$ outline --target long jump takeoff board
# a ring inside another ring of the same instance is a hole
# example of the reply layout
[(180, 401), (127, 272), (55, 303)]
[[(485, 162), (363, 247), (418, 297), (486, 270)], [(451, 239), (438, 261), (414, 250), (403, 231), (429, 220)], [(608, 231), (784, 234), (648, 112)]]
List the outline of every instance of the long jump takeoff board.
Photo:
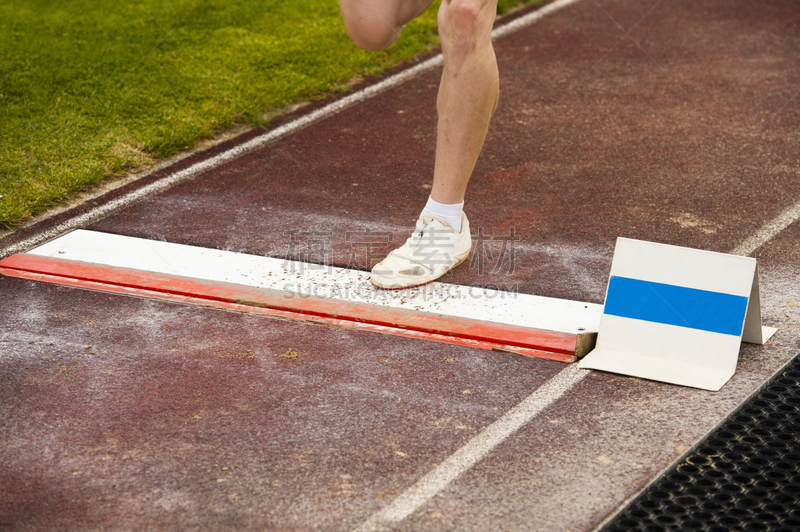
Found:
[(25, 253), (13, 255), (0, 262), (0, 273), (9, 276), (96, 290), (185, 303), (309, 322), (356, 328), (481, 348), (499, 350), (567, 362), (575, 361), (593, 348), (603, 310), (602, 305), (437, 282), (411, 289), (383, 290), (371, 285), (368, 272), (84, 230), (76, 230)]

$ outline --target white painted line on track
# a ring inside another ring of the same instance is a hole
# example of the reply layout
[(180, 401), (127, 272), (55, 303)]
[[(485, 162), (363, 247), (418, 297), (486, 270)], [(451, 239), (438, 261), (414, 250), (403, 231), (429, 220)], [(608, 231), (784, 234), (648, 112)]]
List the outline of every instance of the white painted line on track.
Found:
[[(68, 220), (51, 229), (0, 250), (0, 258), (16, 253), (22, 252), (68, 231), (93, 222), (114, 211), (147, 196), (163, 191), (206, 170), (210, 169), (270, 143), (396, 86), (420, 74), (433, 69), (443, 64), (443, 56), (440, 54), (434, 57), (342, 99), (332, 103), (220, 154), (195, 164), (185, 169), (166, 176), (159, 180)], [(496, 39), (518, 30), (561, 8), (580, 0), (557, 0), (557, 1), (496, 29), (492, 33), (492, 38)]]
[[(579, 369), (575, 363), (566, 368), (457, 451), (436, 468), (404, 492), (389, 505), (376, 513), (353, 532), (381, 531), (390, 529), (392, 524), (400, 522), (432, 498), (462, 473), (470, 468), (487, 454), (496, 446), (519, 429), (583, 379), (590, 372)], [(800, 202), (797, 202), (760, 228), (758, 231), (729, 253), (738, 255), (750, 255), (800, 218)], [(626, 502), (618, 508), (625, 508)], [(603, 523), (610, 522), (608, 517)]]
[[(571, 365), (562, 371), (502, 417), (471, 440), (428, 474), (404, 492), (389, 505), (376, 513), (353, 532), (381, 531), (390, 529), (392, 524), (400, 522), (432, 498), (462, 473), (470, 468), (500, 443), (580, 382), (590, 372), (578, 369), (576, 365)], [(750, 255), (800, 218), (800, 202), (797, 202), (760, 228), (758, 231), (729, 253), (737, 255)], [(619, 508), (626, 507), (624, 502)]]
[(524, 27), (534, 23), (546, 16), (571, 4), (576, 3), (581, 0), (558, 0), (539, 9), (521, 17), (507, 24), (501, 26), (492, 31), (491, 35), (493, 40), (499, 39)]
[(757, 232), (730, 252), (731, 254), (747, 256), (754, 252), (800, 218), (800, 202), (797, 202), (760, 228)]
[(508, 437), (565, 394), (591, 372), (579, 369), (576, 365), (569, 365), (516, 406), (473, 438), (403, 493), (390, 504), (376, 513), (353, 532), (364, 532), (385, 530), (404, 519), (448, 486), (450, 482), (469, 469)]

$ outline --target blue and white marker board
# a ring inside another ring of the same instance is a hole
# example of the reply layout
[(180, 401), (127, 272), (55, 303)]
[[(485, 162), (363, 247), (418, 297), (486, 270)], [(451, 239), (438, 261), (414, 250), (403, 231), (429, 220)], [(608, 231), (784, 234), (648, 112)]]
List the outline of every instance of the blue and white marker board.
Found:
[(607, 371), (709, 390), (719, 390), (735, 373), (741, 341), (763, 345), (777, 329), (761, 326), (757, 260), (750, 258), (622, 238), (618, 238), (616, 246), (596, 348), (580, 361), (579, 367)]

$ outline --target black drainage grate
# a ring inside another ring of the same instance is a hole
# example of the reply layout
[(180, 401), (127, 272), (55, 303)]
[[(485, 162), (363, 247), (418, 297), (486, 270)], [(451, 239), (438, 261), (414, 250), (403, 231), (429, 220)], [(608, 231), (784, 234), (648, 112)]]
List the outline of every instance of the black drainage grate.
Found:
[(715, 532), (744, 531), (800, 532), (800, 357), (796, 359), (776, 375), (761, 392), (740, 407), (731, 417), (699, 444), (694, 451), (636, 499), (612, 521), (603, 528), (604, 532), (711, 531)]

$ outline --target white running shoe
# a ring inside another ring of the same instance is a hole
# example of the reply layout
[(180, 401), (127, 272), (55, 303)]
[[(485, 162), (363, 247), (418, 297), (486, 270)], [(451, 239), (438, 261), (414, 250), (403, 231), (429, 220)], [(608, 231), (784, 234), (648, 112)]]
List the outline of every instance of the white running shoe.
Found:
[(412, 235), (403, 246), (393, 251), (372, 269), (370, 281), (379, 288), (396, 289), (417, 286), (433, 281), (461, 263), (468, 257), (472, 244), (468, 220), (462, 212), (462, 223), (461, 232), (457, 233), (439, 216), (430, 213), (421, 216)]

